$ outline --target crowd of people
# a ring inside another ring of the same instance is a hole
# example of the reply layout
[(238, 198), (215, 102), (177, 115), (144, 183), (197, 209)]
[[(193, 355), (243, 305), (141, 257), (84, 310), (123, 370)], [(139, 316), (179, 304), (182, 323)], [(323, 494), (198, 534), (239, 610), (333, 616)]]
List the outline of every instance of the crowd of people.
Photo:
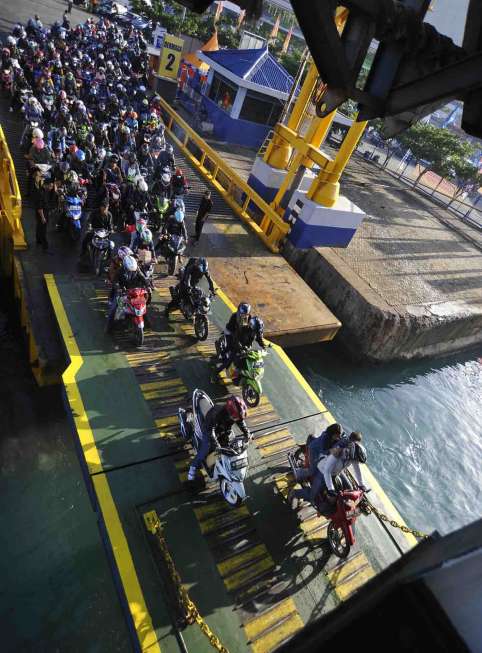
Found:
[[(109, 275), (112, 286), (108, 315), (107, 331), (114, 327), (118, 294), (132, 288), (149, 288), (149, 281), (140, 262), (154, 264), (170, 237), (175, 236), (187, 243), (184, 197), (189, 190), (187, 180), (175, 161), (173, 148), (166, 140), (160, 97), (148, 91), (148, 67), (147, 44), (141, 32), (131, 26), (121, 26), (106, 18), (89, 18), (82, 24), (71, 27), (67, 11), (62, 19), (46, 29), (37, 14), (24, 25), (16, 25), (6, 40), (1, 55), (1, 85), (10, 95), (10, 112), (18, 111), (25, 122), (20, 144), (28, 165), (28, 192), (35, 211), (37, 244), (47, 252), (49, 218), (55, 214), (56, 229), (71, 234), (74, 240), (83, 231), (81, 259), (85, 259), (97, 231), (117, 232), (124, 240), (111, 255)], [(358, 462), (364, 462), (360, 438), (354, 434), (337, 442), (314, 439), (339, 463), (330, 462), (329, 472), (320, 471), (317, 466), (321, 457), (313, 444), (311, 476), (313, 480), (311, 491), (295, 495), (313, 502), (324, 481), (328, 491), (332, 490), (328, 476), (340, 474), (347, 464), (353, 463), (358, 477)], [(250, 305), (243, 301), (229, 320), (225, 330), (229, 355), (216, 367), (217, 374), (235, 361), (237, 347), (250, 348), (256, 342), (263, 350), (266, 346), (263, 321), (252, 313)], [(192, 257), (181, 270), (179, 283), (165, 311), (167, 318), (204, 278), (213, 296), (215, 292), (206, 257)], [(246, 407), (242, 399), (231, 396), (225, 404), (212, 411), (211, 428), (215, 430), (237, 423), (247, 436)], [(200, 240), (205, 222), (213, 207), (211, 195), (207, 190), (201, 200), (195, 222), (194, 245)], [(200, 449), (189, 471), (189, 479), (193, 480), (209, 449), (209, 433), (205, 445)], [(85, 221), (87, 197), (90, 205), (89, 217)]]

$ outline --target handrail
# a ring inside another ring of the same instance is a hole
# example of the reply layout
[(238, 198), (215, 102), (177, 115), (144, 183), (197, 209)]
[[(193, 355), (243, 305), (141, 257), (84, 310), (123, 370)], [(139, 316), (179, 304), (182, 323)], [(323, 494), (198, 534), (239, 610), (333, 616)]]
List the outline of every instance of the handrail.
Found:
[[(160, 103), (163, 109), (168, 115), (166, 126), (170, 136), (187, 156), (192, 164), (213, 184), (234, 211), (260, 238), (272, 252), (278, 253), (281, 242), (289, 231), (290, 227), (262, 197), (225, 163), (221, 156), (204, 141), (175, 111), (162, 97)], [(255, 206), (263, 218), (259, 225), (247, 211), (250, 204)], [(199, 159), (187, 148), (190, 140), (202, 151)], [(177, 136), (173, 128), (176, 124), (184, 133), (182, 137)], [(225, 176), (227, 180), (227, 189), (219, 178), (220, 174)], [(212, 169), (208, 168), (209, 161), (212, 165)]]
[(3, 129), (0, 124), (0, 208), (5, 212), (10, 226), (14, 245), (14, 249), (26, 249), (27, 245), (21, 221), (22, 209), (22, 203), (20, 191), (15, 171), (15, 168)]

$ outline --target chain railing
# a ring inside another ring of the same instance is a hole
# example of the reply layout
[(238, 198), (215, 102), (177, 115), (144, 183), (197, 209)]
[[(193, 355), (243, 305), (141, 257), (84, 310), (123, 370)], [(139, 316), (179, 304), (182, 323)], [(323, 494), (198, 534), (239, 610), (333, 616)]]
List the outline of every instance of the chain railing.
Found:
[(368, 514), (374, 513), (382, 522), (388, 523), (394, 528), (399, 528), (402, 532), (413, 535), (416, 539), (427, 539), (429, 536), (426, 534), (417, 530), (410, 528), (404, 524), (399, 524), (396, 520), (392, 519), (377, 509), (373, 504), (366, 500), (366, 504), (363, 510)]
[(208, 640), (212, 647), (219, 653), (229, 653), (228, 649), (222, 644), (220, 640), (201, 616), (198, 609), (194, 603), (190, 598), (188, 593), (182, 582), (181, 578), (176, 568), (163, 534), (161, 523), (157, 514), (154, 510), (143, 515), (145, 525), (147, 529), (155, 539), (161, 553), (177, 596), (179, 603), (183, 610), (186, 623), (190, 625), (197, 624), (203, 634)]

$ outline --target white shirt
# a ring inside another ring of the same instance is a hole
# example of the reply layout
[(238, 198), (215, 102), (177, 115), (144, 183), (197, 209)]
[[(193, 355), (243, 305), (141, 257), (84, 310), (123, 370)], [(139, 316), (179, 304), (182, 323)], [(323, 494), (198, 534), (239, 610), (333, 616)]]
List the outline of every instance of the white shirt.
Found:
[(345, 469), (352, 466), (358, 485), (364, 485), (359, 463), (356, 461), (344, 458), (343, 454), (338, 457), (331, 454), (321, 459), (317, 466), (319, 471), (323, 474), (326, 486), (329, 491), (334, 491), (334, 486), (332, 478), (337, 476)]

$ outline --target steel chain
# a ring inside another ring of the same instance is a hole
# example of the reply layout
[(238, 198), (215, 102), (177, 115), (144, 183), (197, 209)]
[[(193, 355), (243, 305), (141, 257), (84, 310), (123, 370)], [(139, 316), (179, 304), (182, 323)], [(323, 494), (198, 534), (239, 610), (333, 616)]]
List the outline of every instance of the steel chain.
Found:
[(380, 520), (384, 522), (388, 522), (392, 527), (400, 529), (402, 532), (410, 534), (419, 539), (425, 539), (429, 537), (428, 535), (422, 532), (410, 528), (403, 524), (400, 524), (396, 521), (390, 518), (386, 515), (382, 513), (372, 504), (367, 501), (366, 512), (369, 514), (373, 512)]
[(191, 600), (187, 591), (183, 585), (179, 574), (175, 567), (174, 562), (168, 549), (167, 544), (162, 535), (160, 524), (157, 523), (156, 532), (161, 550), (172, 580), (178, 593), (178, 597), (185, 613), (186, 622), (190, 625), (196, 623), (209, 641), (212, 647), (216, 649), (219, 653), (229, 653), (228, 649), (223, 645), (218, 637), (213, 632), (208, 625), (203, 619), (193, 601)]

